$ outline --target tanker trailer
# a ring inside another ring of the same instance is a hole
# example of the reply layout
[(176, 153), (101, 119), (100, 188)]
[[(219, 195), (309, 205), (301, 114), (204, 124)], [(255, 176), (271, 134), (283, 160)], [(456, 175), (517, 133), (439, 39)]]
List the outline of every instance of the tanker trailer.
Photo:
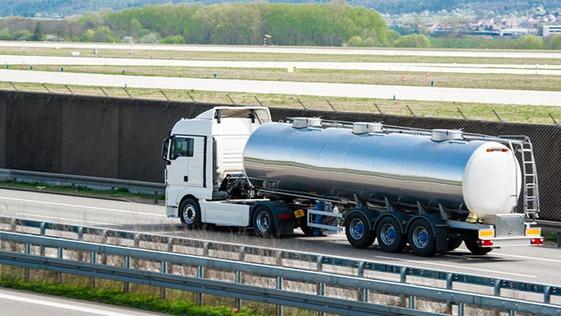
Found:
[[(493, 137), (466, 133), (456, 130), (424, 130), (390, 126), (377, 123), (355, 123), (327, 121), (315, 118), (294, 118), (286, 123), (270, 122), (270, 115), (256, 115), (257, 108), (247, 110), (250, 114), (236, 118), (225, 114), (229, 108), (218, 108), (193, 120), (184, 120), (175, 125), (167, 141), (170, 145), (164, 147), (164, 159), (168, 160), (166, 198), (167, 216), (181, 218), (182, 222), (191, 227), (206, 223), (219, 225), (252, 227), (257, 235), (265, 236), (289, 234), (299, 226), (306, 235), (316, 231), (344, 231), (350, 244), (357, 248), (370, 247), (376, 239), (382, 251), (397, 252), (408, 246), (416, 255), (427, 256), (452, 250), (464, 242), (473, 254), (483, 254), (501, 246), (540, 245), (544, 242), (534, 220), (539, 210), (537, 178), (530, 140), (524, 137)], [(173, 172), (174, 159), (170, 159), (176, 139), (181, 134), (192, 135), (195, 127), (200, 130), (202, 120), (209, 125), (204, 139), (190, 148), (191, 162), (208, 171), (203, 174), (211, 185), (201, 187), (171, 185), (168, 180)], [(235, 160), (235, 168), (224, 168)]]

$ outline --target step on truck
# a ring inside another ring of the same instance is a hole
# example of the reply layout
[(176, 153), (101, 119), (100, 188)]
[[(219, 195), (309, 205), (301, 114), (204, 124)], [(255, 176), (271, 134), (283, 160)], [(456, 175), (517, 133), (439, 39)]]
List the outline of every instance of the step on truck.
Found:
[(497, 247), (542, 245), (541, 229), (534, 224), (540, 210), (537, 172), (531, 141), (525, 136), (489, 136), (442, 129), (426, 130), (385, 125), (380, 123), (327, 121), (319, 118), (290, 118), (285, 122), (272, 122), (269, 110), (264, 107), (215, 107), (191, 119), (182, 119), (176, 123), (163, 143), (163, 158), (166, 162), (166, 216), (180, 219), (187, 228), (218, 226), (251, 228), (257, 236), (268, 237), (290, 235), (299, 227), (307, 236), (321, 232), (344, 232), (350, 244), (357, 248), (368, 248), (377, 240), (380, 250), (398, 253), (408, 246), (415, 255), (428, 256), (453, 250), (463, 242), (472, 253), (482, 255)]

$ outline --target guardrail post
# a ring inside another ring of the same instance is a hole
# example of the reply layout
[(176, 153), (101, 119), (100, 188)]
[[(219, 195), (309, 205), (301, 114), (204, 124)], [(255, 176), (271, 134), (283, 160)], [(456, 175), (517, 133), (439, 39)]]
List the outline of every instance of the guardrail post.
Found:
[[(62, 247), (58, 247), (57, 250), (57, 258), (62, 260), (64, 256), (63, 248)], [(61, 272), (57, 273), (57, 282), (58, 284), (62, 284), (63, 281), (63, 277)]]
[[(30, 255), (31, 251), (31, 244), (28, 242), (26, 242), (24, 246), (24, 252), (26, 255)], [(30, 275), (30, 270), (29, 268), (25, 268), (24, 273), (24, 279), (25, 281), (29, 281)]]
[[(167, 243), (167, 251), (169, 252), (173, 252), (174, 248), (174, 239), (169, 237), (168, 236)], [(167, 268), (166, 273), (172, 273), (173, 269), (173, 264), (171, 263), (167, 263)]]
[[(79, 226), (77, 229), (77, 240), (82, 241), (83, 241), (83, 234), (84, 236), (83, 230), (84, 230), (83, 226)], [(77, 256), (78, 254), (78, 261), (83, 261), (83, 251), (78, 251)]]
[(464, 316), (464, 304), (463, 302), (459, 302), (458, 305), (458, 316)]
[(276, 252), (276, 265), (278, 266), (282, 266), (283, 253), (284, 252), (279, 250), (279, 251)]
[[(160, 272), (163, 274), (167, 274), (168, 272), (168, 262), (166, 261), (162, 261), (161, 263)], [(166, 289), (165, 287), (161, 287), (160, 290), (160, 298), (162, 299), (166, 299)]]
[[(102, 236), (101, 244), (105, 244), (107, 243), (108, 235), (108, 231), (103, 229)], [(107, 256), (106, 254), (102, 254), (101, 260), (101, 264), (107, 265)]]
[(550, 286), (546, 286), (544, 289), (544, 300), (543, 298), (544, 303), (549, 304), (551, 303), (551, 294), (552, 290)]
[[(10, 221), (10, 229), (12, 232), (16, 232), (17, 224), (17, 220), (14, 218), (13, 217)], [(10, 249), (13, 253), (14, 252), (17, 250), (16, 243), (14, 242), (9, 242)]]
[[(446, 276), (446, 289), (453, 289), (453, 283), (454, 277), (452, 273), (447, 273)], [(447, 302), (446, 307), (447, 312), (448, 314), (452, 314), (452, 310), (453, 306), (452, 302)]]
[(206, 257), (210, 256), (209, 255), (209, 242), (204, 242), (203, 245), (203, 253), (202, 255)]
[[(401, 267), (400, 270), (400, 282), (402, 283), (406, 283), (407, 281), (407, 268), (405, 267)], [(404, 306), (408, 306), (408, 300), (406, 296), (402, 295), (401, 296), (401, 305)]]
[(155, 191), (154, 194), (154, 204), (158, 204), (159, 200), (159, 195), (158, 191)]
[[(90, 255), (90, 263), (92, 264), (96, 264), (97, 262), (97, 253), (95, 252), (91, 252)], [(92, 289), (96, 287), (95, 277), (91, 277), (90, 280), (90, 286)]]
[[(278, 276), (276, 279), (276, 289), (278, 290), (282, 290), (283, 288), (283, 277)], [(283, 309), (282, 305), (276, 305), (276, 316), (282, 316), (282, 313)]]
[[(240, 271), (235, 271), (235, 283), (238, 284), (242, 284), (242, 272)], [(240, 298), (236, 298), (235, 301), (235, 307), (238, 312), (241, 309), (242, 303)]]
[(416, 309), (416, 297), (414, 295), (410, 295), (412, 296), (409, 296), (408, 301), (408, 308), (410, 309), (414, 309), (412, 310)]
[[(129, 256), (125, 256), (124, 259), (124, 268), (126, 269), (130, 269), (131, 267), (131, 259)], [(123, 292), (128, 293), (130, 290), (130, 283), (128, 282), (123, 282)]]
[(497, 296), (501, 296), (501, 287), (502, 283), (501, 280), (495, 280), (494, 285), (494, 295)]
[[(366, 302), (368, 302), (369, 298), (369, 290), (364, 288), (358, 290), (358, 297), (359, 301)], [(365, 263), (363, 261), (359, 263), (357, 270), (357, 276), (360, 277), (364, 277)]]
[[(46, 224), (45, 222), (41, 222), (40, 227), (40, 234), (41, 236), (45, 236), (46, 234)], [(40, 256), (45, 256), (45, 248), (44, 246), (40, 246)]]
[[(205, 271), (203, 266), (199, 266), (197, 267), (196, 276), (198, 278), (204, 278)], [(203, 304), (203, 294), (201, 293), (197, 293), (197, 297), (196, 302), (198, 306), (202, 306)]]
[[(136, 233), (133, 238), (133, 247), (138, 248), (140, 247), (140, 234)], [(134, 258), (132, 262), (132, 265), (134, 269), (137, 269), (139, 264), (138, 265), (139, 260), (135, 258)]]

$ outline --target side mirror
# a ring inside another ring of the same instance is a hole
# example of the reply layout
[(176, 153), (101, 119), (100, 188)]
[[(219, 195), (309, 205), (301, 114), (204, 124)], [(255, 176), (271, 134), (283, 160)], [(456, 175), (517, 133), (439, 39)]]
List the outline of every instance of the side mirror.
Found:
[(169, 148), (170, 140), (173, 138), (169, 137), (167, 137), (163, 140), (162, 149), (162, 159), (165, 160), (168, 165), (172, 162), (169, 159)]

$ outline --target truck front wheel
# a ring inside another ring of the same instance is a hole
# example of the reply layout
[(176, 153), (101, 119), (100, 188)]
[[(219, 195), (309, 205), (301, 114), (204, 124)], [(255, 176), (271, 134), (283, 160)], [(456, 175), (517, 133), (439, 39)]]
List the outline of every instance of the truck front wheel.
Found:
[(184, 225), (190, 229), (197, 228), (201, 227), (201, 216), (200, 207), (197, 201), (193, 198), (186, 198), (180, 203), (179, 210), (179, 216), (182, 223)]
[(346, 221), (345, 230), (347, 238), (349, 242), (353, 247), (361, 249), (369, 247), (374, 241), (376, 236), (374, 232), (370, 230), (367, 219), (363, 214), (359, 213), (353, 213), (349, 215)]
[(269, 238), (274, 235), (274, 223), (273, 216), (271, 211), (265, 208), (259, 208), (255, 213), (253, 219), (254, 232), (256, 236), (262, 237)]

